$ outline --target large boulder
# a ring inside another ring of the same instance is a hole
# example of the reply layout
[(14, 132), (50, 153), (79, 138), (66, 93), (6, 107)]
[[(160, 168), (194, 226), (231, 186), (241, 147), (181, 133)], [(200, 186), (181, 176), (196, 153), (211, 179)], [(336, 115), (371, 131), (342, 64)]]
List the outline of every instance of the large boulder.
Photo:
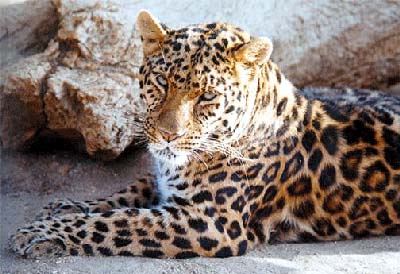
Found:
[(52, 132), (63, 138), (76, 140), (83, 139), (86, 150), (90, 155), (105, 159), (115, 158), (134, 141), (140, 141), (141, 131), (141, 107), (139, 103), (137, 76), (141, 57), (140, 42), (135, 40), (136, 30), (132, 16), (136, 11), (111, 2), (83, 1), (54, 1), (59, 24), (57, 34), (46, 51), (20, 60), (11, 66), (7, 66), (2, 72), (1, 89), (1, 114), (0, 137), (3, 148), (21, 149), (26, 147), (39, 132)]

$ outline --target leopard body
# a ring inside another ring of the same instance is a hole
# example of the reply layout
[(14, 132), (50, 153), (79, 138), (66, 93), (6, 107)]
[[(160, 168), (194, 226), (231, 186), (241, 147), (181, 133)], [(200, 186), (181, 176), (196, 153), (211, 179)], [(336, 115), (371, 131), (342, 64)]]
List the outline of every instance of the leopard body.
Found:
[(327, 99), (312, 90), (304, 94), (293, 86), (270, 59), (272, 44), (268, 39), (253, 37), (241, 30), (225, 23), (202, 24), (171, 31), (146, 12), (141, 12), (137, 20), (143, 40), (144, 58), (140, 73), (141, 96), (147, 109), (143, 128), (156, 163), (152, 172), (131, 186), (105, 199), (81, 202), (63, 200), (52, 203), (45, 208), (37, 221), (17, 231), (11, 240), (12, 247), (19, 254), (28, 256), (69, 255), (112, 255), (184, 258), (200, 256), (223, 257), (242, 255), (257, 245), (270, 241), (291, 242), (344, 240), (376, 235), (400, 235), (400, 98), (367, 91), (340, 90)]

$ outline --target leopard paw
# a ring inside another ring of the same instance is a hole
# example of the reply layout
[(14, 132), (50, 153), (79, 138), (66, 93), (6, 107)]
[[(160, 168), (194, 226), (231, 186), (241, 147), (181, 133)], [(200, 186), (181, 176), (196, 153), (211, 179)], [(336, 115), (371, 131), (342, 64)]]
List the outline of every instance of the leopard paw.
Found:
[(66, 250), (66, 245), (63, 239), (59, 237), (55, 236), (49, 235), (39, 230), (32, 226), (24, 228), (18, 230), (15, 235), (11, 236), (9, 242), (10, 247), (13, 251), (22, 256), (29, 258), (36, 258), (67, 255)]
[(85, 213), (85, 214), (89, 213), (89, 207), (85, 202), (75, 201), (68, 199), (60, 199), (49, 203), (49, 204), (42, 209), (40, 213), (36, 216), (36, 220), (40, 220), (49, 217), (54, 217), (68, 214), (79, 213)]

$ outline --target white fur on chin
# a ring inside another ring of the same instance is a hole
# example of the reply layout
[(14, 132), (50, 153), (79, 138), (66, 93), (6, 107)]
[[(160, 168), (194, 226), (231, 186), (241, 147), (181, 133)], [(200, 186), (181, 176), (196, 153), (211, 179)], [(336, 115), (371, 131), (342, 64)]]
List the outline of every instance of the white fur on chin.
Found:
[(153, 146), (149, 146), (149, 150), (152, 154), (156, 161), (162, 161), (164, 165), (169, 166), (172, 168), (174, 168), (185, 165), (189, 160), (190, 153), (185, 151), (177, 151), (170, 148), (170, 149), (173, 154), (167, 154), (167, 155), (162, 153), (162, 150), (158, 149)]

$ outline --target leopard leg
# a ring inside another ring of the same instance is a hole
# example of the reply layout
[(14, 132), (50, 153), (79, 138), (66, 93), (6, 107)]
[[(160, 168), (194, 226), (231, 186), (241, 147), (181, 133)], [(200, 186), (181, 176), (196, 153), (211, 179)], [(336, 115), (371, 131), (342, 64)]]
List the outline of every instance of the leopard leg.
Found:
[(199, 256), (216, 257), (226, 257), (244, 254), (253, 242), (248, 240), (246, 232), (241, 221), (237, 220), (222, 223), (218, 221), (218, 216), (211, 217), (201, 214), (202, 210), (191, 207), (173, 206), (164, 206), (157, 209), (117, 209), (103, 213), (79, 214), (70, 214), (57, 217), (49, 217), (45, 220), (36, 222), (29, 226), (18, 230), (16, 234), (11, 239), (11, 246), (15, 252), (23, 256), (32, 257), (67, 255), (106, 255), (141, 256), (163, 258), (187, 258)]
[(148, 174), (131, 185), (127, 188), (120, 191), (106, 198), (83, 201), (76, 201), (68, 199), (61, 199), (51, 202), (46, 206), (43, 209), (39, 214), (36, 219), (44, 218), (50, 216), (56, 216), (75, 213), (100, 213), (114, 209), (127, 207), (148, 208), (158, 204), (158, 196), (155, 187), (155, 179), (152, 175)]

